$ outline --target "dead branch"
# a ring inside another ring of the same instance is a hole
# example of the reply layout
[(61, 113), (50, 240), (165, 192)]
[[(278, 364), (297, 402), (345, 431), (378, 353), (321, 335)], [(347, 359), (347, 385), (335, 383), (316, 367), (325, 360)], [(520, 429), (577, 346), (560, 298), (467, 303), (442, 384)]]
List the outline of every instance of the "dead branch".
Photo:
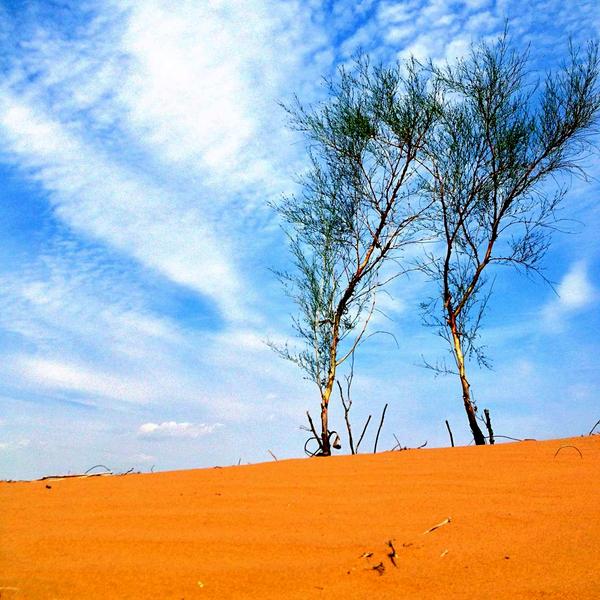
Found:
[(432, 532), (438, 529), (443, 526), (451, 523), (451, 517), (448, 517), (441, 522), (435, 525), (429, 529), (424, 532), (423, 533), (423, 534), (427, 534)]
[(388, 404), (386, 403), (382, 412), (382, 414), (378, 430), (376, 436), (373, 453), (376, 453), (377, 449), (378, 441), (381, 429), (383, 425), (384, 420), (386, 411), (388, 406)]
[(394, 433), (393, 436), (397, 443), (396, 444), (391, 450), (394, 451), (397, 449), (401, 450), (400, 451), (408, 449), (406, 446), (403, 447), (400, 441)]
[(45, 476), (36, 480), (37, 481), (55, 480), (56, 481), (69, 478), (85, 478), (105, 476), (111, 476), (114, 474), (111, 472), (102, 472), (104, 473), (81, 474), (56, 475)]
[(278, 459), (270, 449), (267, 450), (269, 454), (273, 457), (275, 461), (278, 461)]
[(352, 353), (351, 359), (350, 374), (345, 376), (346, 382), (346, 398), (339, 380), (336, 380), (340, 395), (340, 397), (344, 411), (344, 417), (348, 434), (349, 444), (352, 455), (356, 454), (349, 415), (352, 405), (351, 392), (351, 388), (354, 375), (354, 361), (355, 357)]
[(97, 468), (101, 468), (105, 469), (105, 471), (112, 474), (112, 473), (111, 469), (110, 469), (104, 465), (99, 464), (92, 467), (91, 467), (86, 471), (85, 471), (84, 475), (87, 475), (91, 471)]
[(356, 446), (356, 451), (358, 454), (359, 447), (362, 441), (365, 434), (370, 421), (373, 415), (369, 415), (365, 423), (363, 430)]
[(397, 568), (397, 564), (395, 559), (398, 557), (397, 553), (393, 544), (393, 540), (388, 540), (387, 544), (390, 549), (390, 551), (387, 555), (391, 562), (392, 562), (393, 566)]
[(576, 450), (579, 454), (581, 458), (583, 457), (582, 452), (576, 446), (572, 445), (563, 445), (558, 448), (554, 455), (554, 458), (557, 458), (556, 457), (561, 450), (565, 448), (572, 448)]
[(450, 438), (452, 448), (453, 447), (455, 447), (453, 436), (448, 420), (445, 420), (445, 422)]
[(493, 446), (495, 442), (494, 438), (494, 434), (492, 428), (489, 409), (485, 408), (487, 409), (484, 409), (485, 420), (484, 422), (489, 434), (489, 444)]
[(319, 444), (319, 450), (323, 449), (322, 448), (322, 445), (319, 437), (314, 426), (314, 424), (310, 415), (309, 411), (307, 409), (306, 413), (310, 426), (310, 428), (314, 436), (318, 442)]
[(595, 424), (590, 431), (588, 435), (592, 435), (594, 431), (594, 430), (600, 423), (600, 418)]

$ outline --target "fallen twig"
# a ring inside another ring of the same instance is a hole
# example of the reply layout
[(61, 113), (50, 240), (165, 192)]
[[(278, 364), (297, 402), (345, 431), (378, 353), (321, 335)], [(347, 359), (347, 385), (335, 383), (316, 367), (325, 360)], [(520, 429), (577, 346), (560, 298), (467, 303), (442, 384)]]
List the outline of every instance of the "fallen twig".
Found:
[(86, 471), (85, 471), (84, 475), (86, 475), (91, 471), (97, 468), (101, 468), (105, 469), (105, 471), (111, 474), (113, 474), (112, 473), (111, 469), (110, 469), (104, 465), (100, 464), (92, 466)]
[(590, 431), (588, 435), (592, 435), (594, 431), (594, 430), (600, 423), (600, 418), (595, 424)]
[(423, 533), (423, 534), (427, 534), (432, 532), (443, 526), (451, 523), (451, 518), (449, 517), (437, 524), (432, 527), (424, 532)]
[(387, 544), (390, 549), (390, 553), (389, 551), (388, 556), (393, 565), (397, 568), (396, 559), (398, 555), (397, 554), (392, 540), (388, 540)]
[(576, 446), (570, 445), (563, 445), (558, 448), (554, 455), (554, 458), (557, 458), (556, 457), (560, 451), (561, 450), (565, 448), (572, 448), (576, 450), (579, 454), (581, 458), (583, 457), (582, 452)]
[(372, 571), (373, 570), (377, 571), (380, 576), (384, 574), (385, 568), (383, 562), (381, 562), (376, 565), (372, 567)]
[(111, 472), (103, 472), (105, 473), (79, 474), (57, 475), (52, 475), (43, 477), (38, 479), (37, 481), (41, 481), (52, 480), (56, 481), (69, 478), (86, 478), (104, 476), (111, 476), (114, 474)]
[(403, 447), (399, 439), (398, 438), (394, 433), (393, 436), (397, 443), (396, 444), (391, 450), (394, 451), (397, 449), (401, 450), (400, 451), (409, 449), (405, 446)]

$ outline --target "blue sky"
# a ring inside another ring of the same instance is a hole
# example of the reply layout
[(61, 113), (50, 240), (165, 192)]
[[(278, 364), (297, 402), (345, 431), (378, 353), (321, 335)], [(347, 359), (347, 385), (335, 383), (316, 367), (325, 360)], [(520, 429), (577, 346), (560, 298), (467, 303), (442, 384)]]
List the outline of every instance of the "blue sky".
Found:
[[(291, 339), (289, 314), (293, 309), (269, 269), (285, 267), (288, 259), (277, 219), (266, 203), (294, 190), (294, 175), (307, 163), (302, 140), (287, 130), (279, 103), (297, 94), (306, 103), (323, 97), (322, 77), (348, 61), (359, 46), (384, 62), (413, 55), (443, 61), (465, 54), (471, 41), (498, 35), (507, 19), (516, 44), (531, 44), (532, 65), (539, 69), (556, 66), (565, 55), (569, 35), (577, 44), (600, 35), (600, 15), (595, 0), (355, 1), (138, 1), (4, 2), (0, 3), (0, 181), (0, 478), (29, 478), (51, 473), (79, 472), (99, 462), (115, 469), (171, 469), (269, 460), (268, 449), (281, 458), (302, 455), (304, 410), (317, 411), (318, 394), (293, 366), (278, 358), (263, 341)], [(584, 434), (600, 416), (599, 336), (600, 259), (600, 157), (587, 159), (590, 182), (574, 180), (564, 208), (578, 234), (556, 236), (544, 264), (559, 293), (508, 271), (498, 272), (494, 299), (482, 333), (495, 370), (470, 372), (478, 405), (490, 408), (497, 433), (538, 438)], [(416, 276), (398, 281), (380, 304), (390, 318), (377, 323), (397, 335), (399, 349), (385, 335), (364, 346), (357, 360), (354, 419), (358, 422), (390, 403), (379, 448), (394, 446), (393, 432), (406, 445), (447, 445), (444, 419), (449, 419), (459, 444), (470, 440), (457, 380), (438, 378), (419, 366), (421, 354), (432, 360), (446, 352), (440, 340), (419, 324), (418, 304), (431, 290)], [(339, 405), (331, 407), (336, 427), (342, 427)]]

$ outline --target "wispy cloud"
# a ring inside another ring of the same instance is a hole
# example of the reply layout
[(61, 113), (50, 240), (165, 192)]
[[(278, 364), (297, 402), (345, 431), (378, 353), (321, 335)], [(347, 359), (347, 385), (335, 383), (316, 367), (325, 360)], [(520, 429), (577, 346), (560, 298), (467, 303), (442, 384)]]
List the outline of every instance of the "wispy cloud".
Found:
[(596, 299), (597, 294), (588, 277), (587, 267), (584, 261), (577, 261), (565, 275), (559, 285), (557, 290), (558, 294), (558, 304), (565, 310), (575, 310), (583, 308), (591, 304)]
[(196, 438), (210, 434), (223, 425), (219, 423), (209, 425), (205, 424), (196, 424), (185, 422), (166, 421), (159, 424), (150, 422), (141, 425), (138, 430), (138, 435), (146, 439), (154, 439), (158, 440), (172, 438)]
[(589, 279), (587, 266), (584, 260), (573, 263), (560, 282), (557, 288), (557, 297), (546, 304), (542, 309), (542, 313), (545, 326), (551, 330), (556, 332), (565, 331), (566, 323), (575, 313), (595, 304), (599, 294)]

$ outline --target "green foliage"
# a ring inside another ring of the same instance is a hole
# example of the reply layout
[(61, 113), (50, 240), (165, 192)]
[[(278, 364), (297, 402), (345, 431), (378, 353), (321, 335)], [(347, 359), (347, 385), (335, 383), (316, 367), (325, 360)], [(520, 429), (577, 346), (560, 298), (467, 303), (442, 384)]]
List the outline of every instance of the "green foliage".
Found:
[(430, 251), (419, 266), (439, 285), (439, 295), (423, 305), (427, 323), (436, 326), (442, 336), (451, 341), (448, 326), (455, 320), (466, 354), (476, 357), (481, 364), (487, 365), (485, 355), (476, 342), (481, 321), (491, 290), (486, 274), (490, 264), (510, 265), (528, 273), (542, 275), (541, 262), (559, 222), (557, 211), (565, 197), (566, 189), (556, 185), (557, 177), (566, 173), (582, 174), (579, 164), (591, 148), (591, 135), (596, 132), (600, 101), (598, 86), (598, 44), (589, 44), (585, 51), (571, 49), (569, 61), (558, 72), (547, 75), (543, 83), (535, 81), (528, 70), (528, 54), (511, 48), (506, 34), (495, 43), (474, 46), (469, 56), (443, 68), (430, 67), (442, 94), (437, 123), (427, 136), (425, 190), (432, 203), (427, 225), (441, 241), (441, 251)]
[(295, 269), (278, 275), (299, 309), (293, 325), (304, 347), (295, 353), (287, 347), (278, 349), (283, 356), (299, 365), (308, 378), (319, 386), (322, 397), (331, 391), (335, 370), (354, 350), (363, 337), (374, 304), (376, 291), (383, 283), (381, 269), (388, 259), (399, 259), (403, 247), (419, 239), (418, 220), (423, 210), (419, 180), (415, 177), (418, 156), (426, 133), (433, 121), (435, 109), (426, 71), (413, 62), (388, 68), (371, 66), (365, 58), (359, 58), (350, 70), (341, 69), (336, 80), (328, 82), (329, 98), (317, 108), (307, 109), (298, 102), (288, 110), (292, 127), (303, 134), (307, 141), (311, 167), (299, 180), (301, 194), (283, 200), (277, 207), (287, 232)]

